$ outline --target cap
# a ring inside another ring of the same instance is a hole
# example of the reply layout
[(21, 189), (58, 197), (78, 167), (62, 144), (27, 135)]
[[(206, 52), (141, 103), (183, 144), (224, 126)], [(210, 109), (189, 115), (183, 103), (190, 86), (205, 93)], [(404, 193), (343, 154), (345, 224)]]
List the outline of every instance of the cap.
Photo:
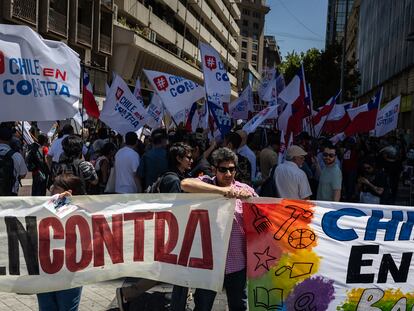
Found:
[(290, 158), (298, 156), (305, 156), (308, 154), (302, 148), (296, 145), (293, 145), (287, 149), (287, 154), (286, 152), (287, 157), (291, 157)]

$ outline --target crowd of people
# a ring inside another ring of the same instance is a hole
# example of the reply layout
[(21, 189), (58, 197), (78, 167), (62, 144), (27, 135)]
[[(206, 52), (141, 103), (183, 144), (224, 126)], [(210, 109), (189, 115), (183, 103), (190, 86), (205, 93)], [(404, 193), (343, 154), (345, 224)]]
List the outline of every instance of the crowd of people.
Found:
[[(395, 204), (403, 170), (404, 164), (410, 166), (414, 161), (414, 145), (409, 143), (403, 135), (378, 138), (365, 135), (350, 137), (334, 145), (325, 137), (315, 138), (304, 132), (296, 136), (292, 145), (281, 154), (280, 133), (275, 129), (260, 128), (253, 133), (247, 134), (240, 128), (235, 128), (220, 140), (208, 140), (208, 133), (201, 128), (190, 134), (182, 128), (167, 132), (163, 127), (140, 135), (130, 131), (123, 138), (101, 124), (98, 130), (83, 130), (82, 135), (74, 134), (74, 128), (67, 123), (52, 138), (40, 132), (33, 123), (31, 133), (35, 142), (27, 146), (19, 136), (19, 128), (13, 123), (2, 123), (0, 127), (0, 195), (18, 195), (20, 180), (25, 177), (29, 170), (32, 174), (32, 196), (43, 196), (69, 190), (74, 195), (94, 195), (116, 193), (195, 193), (210, 192), (237, 199), (226, 265), (224, 284), (230, 310), (247, 310), (246, 286), (246, 242), (244, 237), (241, 200), (253, 196), (271, 196), (284, 198), (383, 204)], [(121, 310), (127, 310), (130, 303), (145, 289), (154, 285), (151, 281), (140, 280), (135, 286), (117, 289), (117, 297)], [(217, 293), (198, 288), (194, 294), (195, 310), (211, 310)], [(188, 288), (173, 286), (171, 310), (186, 310)], [(47, 294), (38, 295), (40, 309), (46, 311), (53, 298), (57, 301), (66, 301)], [(75, 311), (80, 300), (81, 288), (65, 293), (73, 296), (71, 300)]]

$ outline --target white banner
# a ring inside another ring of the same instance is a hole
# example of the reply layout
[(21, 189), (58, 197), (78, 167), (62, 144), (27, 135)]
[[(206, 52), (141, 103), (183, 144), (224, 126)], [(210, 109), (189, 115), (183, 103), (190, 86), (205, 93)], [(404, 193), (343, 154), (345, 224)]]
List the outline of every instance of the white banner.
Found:
[(385, 135), (391, 131), (397, 128), (398, 122), (398, 117), (400, 109), (400, 104), (401, 96), (398, 96), (387, 104), (387, 105), (380, 110), (379, 109), (376, 122), (375, 135), (376, 137), (380, 137)]
[(248, 134), (254, 132), (260, 124), (262, 124), (266, 119), (271, 118), (276, 118), (277, 116), (277, 111), (278, 105), (273, 105), (275, 106), (270, 106), (264, 109), (253, 117), (250, 121), (243, 126), (243, 130)]
[(30, 120), (35, 121), (45, 121), (60, 120), (73, 117), (79, 107), (80, 87), (80, 61), (77, 53), (70, 48), (65, 43), (58, 41), (44, 40), (40, 35), (27, 26), (8, 25), (0, 24), (0, 121)]
[(229, 107), (230, 114), (233, 119), (240, 119), (247, 120), (248, 118), (248, 112), (254, 110), (253, 105), (253, 94), (251, 86), (249, 84), (237, 99), (232, 102)]
[(164, 112), (164, 109), (161, 98), (155, 93), (154, 93), (150, 103), (147, 109), (148, 118), (147, 122), (146, 122), (148, 126), (152, 128), (156, 128), (160, 126), (162, 124), (162, 120)]
[(205, 92), (204, 87), (190, 80), (177, 76), (161, 72), (148, 70), (144, 70), (145, 73), (154, 89), (160, 97), (165, 107), (174, 118), (176, 117), (181, 120), (186, 117), (193, 103), (205, 97)]
[(211, 46), (209, 44), (200, 42), (199, 44), (201, 55), (203, 71), (205, 83), (205, 89), (208, 96), (210, 97), (209, 100), (215, 103), (230, 103), (231, 86), (227, 72), (224, 64), (221, 60), (219, 53)]
[(145, 125), (148, 118), (147, 112), (146, 111), (139, 100), (134, 96), (127, 85), (120, 76), (116, 75), (114, 80), (111, 85), (110, 89), (103, 106), (100, 116), (100, 120), (119, 133), (124, 135), (128, 132), (135, 132)]
[(2, 199), (0, 207), (0, 241), (2, 246), (0, 252), (0, 292), (36, 293), (60, 290), (122, 277), (141, 277), (188, 287), (203, 288), (218, 291), (222, 289), (228, 244), (233, 218), (235, 200), (212, 194), (133, 194), (127, 195), (93, 196), (74, 196), (69, 204), (65, 204), (62, 200), (45, 202), (45, 197), (7, 198)]

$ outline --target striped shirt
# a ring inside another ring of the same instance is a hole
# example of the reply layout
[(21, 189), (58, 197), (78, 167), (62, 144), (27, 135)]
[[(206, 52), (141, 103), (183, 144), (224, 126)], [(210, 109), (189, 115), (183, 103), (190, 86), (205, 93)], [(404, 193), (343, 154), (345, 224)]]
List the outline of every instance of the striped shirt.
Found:
[[(243, 210), (242, 201), (237, 198), (233, 221), (231, 233), (230, 237), (225, 270), (225, 274), (228, 274), (240, 271), (246, 268), (246, 243), (245, 232), (243, 226)], [(253, 196), (257, 196), (253, 188), (243, 183), (236, 181), (233, 182), (233, 187), (240, 189), (244, 189), (252, 193)], [(202, 181), (211, 184), (216, 185), (216, 178), (206, 175), (198, 178)]]

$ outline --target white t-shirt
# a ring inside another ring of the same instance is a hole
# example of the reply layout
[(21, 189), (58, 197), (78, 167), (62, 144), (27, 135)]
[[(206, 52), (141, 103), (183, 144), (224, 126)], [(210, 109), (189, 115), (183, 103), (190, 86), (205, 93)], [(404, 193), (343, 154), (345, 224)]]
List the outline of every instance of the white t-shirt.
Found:
[(289, 161), (285, 161), (285, 162), (277, 166), (275, 172), (274, 178), (279, 196), (279, 197), (283, 198), (296, 199), (303, 199), (310, 196), (312, 193), (307, 177), (304, 171), (299, 168), (295, 162)]
[(69, 135), (63, 135), (62, 137), (55, 140), (51, 145), (48, 151), (48, 156), (51, 156), (53, 162), (59, 162), (60, 157), (63, 152), (62, 143), (63, 139), (67, 137)]
[(115, 193), (137, 193), (138, 189), (134, 178), (140, 162), (139, 154), (131, 148), (127, 146), (125, 146), (118, 151), (115, 156), (115, 172), (116, 176), (115, 183)]
[(255, 179), (256, 175), (256, 156), (254, 152), (246, 145), (245, 145), (236, 150), (238, 151), (236, 152), (245, 157), (249, 160), (251, 167), (251, 175), (252, 181)]
[[(15, 183), (12, 189), (12, 192), (17, 194), (19, 189), (19, 182), (18, 177), (21, 176), (26, 175), (28, 170), (25, 162), (23, 157), (19, 152), (15, 152), (12, 156), (13, 161), (14, 165), (14, 171)], [(0, 144), (0, 155), (4, 155), (10, 150), (11, 150), (10, 146), (6, 144)]]

